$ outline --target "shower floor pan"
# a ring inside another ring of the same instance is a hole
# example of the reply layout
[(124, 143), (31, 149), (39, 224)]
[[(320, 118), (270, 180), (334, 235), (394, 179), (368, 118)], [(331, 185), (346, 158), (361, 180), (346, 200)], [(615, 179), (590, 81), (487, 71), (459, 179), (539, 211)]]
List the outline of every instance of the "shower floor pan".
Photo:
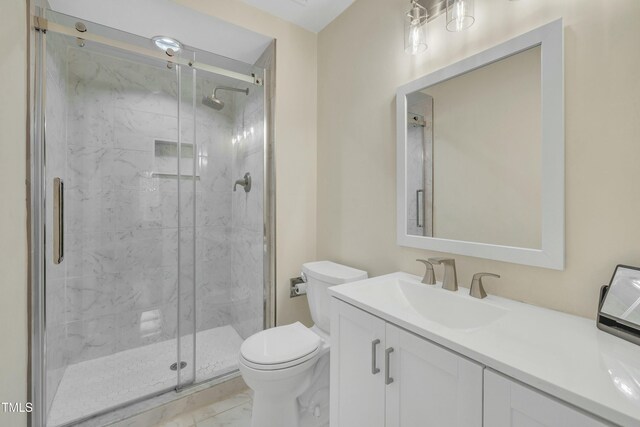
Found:
[[(47, 426), (53, 427), (79, 420), (106, 409), (118, 407), (132, 401), (176, 386), (176, 372), (169, 369), (176, 360), (176, 339), (157, 343), (70, 365), (66, 369), (55, 396), (48, 418)], [(232, 326), (228, 325), (203, 331), (197, 333), (196, 362), (197, 360), (196, 383), (223, 375), (237, 369), (238, 354), (243, 340)], [(183, 371), (187, 374), (191, 373), (192, 357), (183, 357), (188, 364)]]

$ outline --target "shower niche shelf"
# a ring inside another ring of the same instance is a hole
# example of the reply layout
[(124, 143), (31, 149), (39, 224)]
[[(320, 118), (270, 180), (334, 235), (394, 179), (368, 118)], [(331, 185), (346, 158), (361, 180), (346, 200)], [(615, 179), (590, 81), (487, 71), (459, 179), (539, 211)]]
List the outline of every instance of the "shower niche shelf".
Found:
[[(151, 176), (155, 178), (174, 179), (178, 178), (189, 180), (195, 179), (200, 181), (200, 174), (198, 162), (194, 164), (193, 160), (194, 156), (194, 145), (190, 143), (180, 143), (180, 173), (178, 173), (177, 163), (178, 153), (178, 144), (176, 141), (160, 140), (154, 140), (154, 171)], [(195, 166), (195, 174), (193, 172)]]

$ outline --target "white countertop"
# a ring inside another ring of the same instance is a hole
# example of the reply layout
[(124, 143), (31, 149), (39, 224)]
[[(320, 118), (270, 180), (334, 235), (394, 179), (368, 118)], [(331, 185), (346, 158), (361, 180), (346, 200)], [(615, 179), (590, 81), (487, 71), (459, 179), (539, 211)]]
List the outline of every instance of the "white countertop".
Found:
[[(367, 286), (395, 279), (420, 282), (421, 277), (399, 272), (329, 288), (330, 295), (351, 304), (482, 364), (538, 389), (608, 421), (624, 426), (640, 426), (640, 347), (597, 329), (595, 321), (490, 295), (482, 300), (473, 300), (507, 309), (507, 314), (485, 325), (471, 329), (453, 329), (419, 315), (413, 310), (409, 310), (364, 290)], [(467, 298), (469, 289), (459, 288), (458, 295)], [(449, 292), (436, 288), (435, 292)]]

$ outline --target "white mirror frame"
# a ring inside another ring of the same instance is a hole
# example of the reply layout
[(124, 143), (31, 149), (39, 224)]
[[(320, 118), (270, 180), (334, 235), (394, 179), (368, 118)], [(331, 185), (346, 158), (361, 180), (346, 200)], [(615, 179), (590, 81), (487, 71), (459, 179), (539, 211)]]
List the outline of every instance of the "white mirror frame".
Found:
[[(398, 88), (396, 97), (397, 155), (397, 244), (403, 246), (424, 249), (560, 270), (564, 269), (565, 256), (564, 229), (564, 103), (563, 22), (561, 18), (550, 23), (413, 81)], [(407, 234), (406, 151), (406, 131), (407, 95), (537, 46), (541, 46), (541, 136), (542, 161), (541, 228), (541, 249), (534, 249), (411, 235)]]

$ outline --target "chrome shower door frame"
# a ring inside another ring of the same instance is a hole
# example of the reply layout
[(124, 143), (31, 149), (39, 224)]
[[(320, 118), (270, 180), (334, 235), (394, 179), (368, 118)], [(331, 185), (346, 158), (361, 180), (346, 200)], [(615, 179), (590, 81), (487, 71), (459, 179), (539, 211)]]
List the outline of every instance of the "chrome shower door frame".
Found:
[[(45, 344), (46, 332), (45, 323), (46, 303), (44, 290), (45, 276), (45, 221), (44, 178), (46, 174), (44, 168), (46, 70), (46, 33), (32, 28), (28, 31), (29, 65), (29, 129), (28, 152), (29, 162), (28, 183), (29, 205), (28, 213), (29, 227), (29, 307), (29, 355), (30, 359), (28, 377), (29, 399), (33, 405), (33, 410), (28, 416), (28, 422), (31, 427), (46, 426), (46, 412), (42, 409), (46, 407), (46, 348)], [(29, 1), (29, 11), (32, 6)]]

